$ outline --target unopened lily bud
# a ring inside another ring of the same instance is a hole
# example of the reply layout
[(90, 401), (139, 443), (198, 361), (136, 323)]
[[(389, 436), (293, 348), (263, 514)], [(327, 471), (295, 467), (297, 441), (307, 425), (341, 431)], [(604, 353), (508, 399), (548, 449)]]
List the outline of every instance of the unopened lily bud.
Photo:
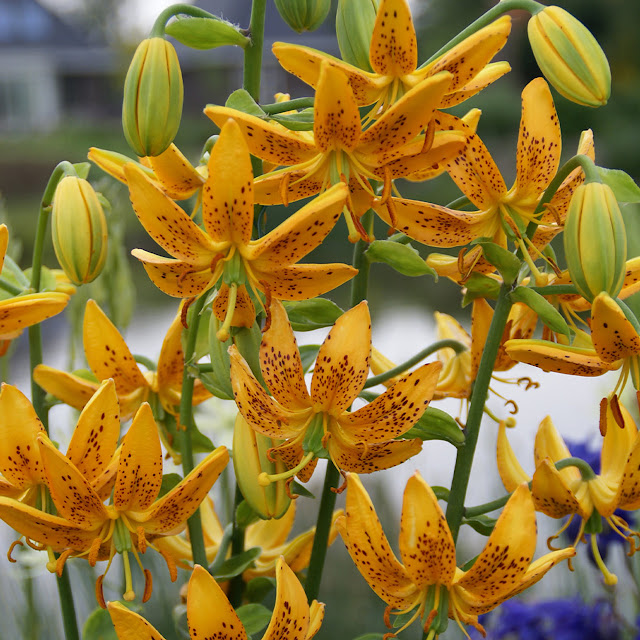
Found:
[(291, 500), (287, 492), (285, 479), (274, 479), (264, 483), (259, 482), (260, 475), (270, 477), (287, 472), (287, 466), (280, 460), (273, 462), (269, 459), (268, 450), (280, 443), (254, 431), (239, 413), (235, 423), (233, 441), (233, 463), (238, 485), (244, 498), (259, 516), (264, 519), (279, 518), (283, 516), (289, 507)]
[(336, 15), (336, 32), (339, 46), (343, 60), (366, 71), (372, 71), (369, 58), (370, 44), (376, 20), (379, 0), (339, 0)]
[(613, 299), (621, 292), (626, 270), (627, 241), (624, 221), (614, 193), (607, 184), (596, 182), (589, 182), (581, 185), (575, 190), (570, 203), (564, 230), (564, 245), (567, 264), (572, 281), (582, 296), (590, 302), (601, 292), (607, 292)]
[(124, 133), (128, 143), (138, 156), (157, 156), (166, 150), (173, 141), (180, 125), (183, 101), (183, 87), (182, 76), (177, 55), (174, 46), (162, 37), (152, 37), (141, 42), (134, 55), (125, 79), (122, 120)]
[(274, 0), (278, 11), (285, 22), (294, 30), (299, 33), (306, 31), (313, 31), (319, 27), (325, 20), (329, 12), (331, 5), (331, 0)]
[(538, 65), (546, 78), (561, 95), (578, 104), (594, 107), (605, 105), (610, 95), (611, 85), (610, 69), (606, 56), (595, 38), (585, 26), (564, 9), (556, 6), (548, 6), (531, 17), (528, 24), (529, 40)]
[(71, 282), (76, 285), (84, 284), (92, 281), (101, 273), (107, 257), (108, 237), (107, 224), (102, 206), (95, 191), (87, 180), (73, 176), (66, 176), (58, 183), (54, 197), (52, 215), (52, 236), (55, 253), (60, 265)]

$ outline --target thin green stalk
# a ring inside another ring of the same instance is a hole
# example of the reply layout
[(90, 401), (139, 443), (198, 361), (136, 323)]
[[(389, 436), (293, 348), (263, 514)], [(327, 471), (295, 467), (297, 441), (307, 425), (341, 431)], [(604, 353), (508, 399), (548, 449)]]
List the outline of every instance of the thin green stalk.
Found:
[(272, 115), (282, 113), (286, 111), (309, 108), (314, 106), (314, 98), (310, 97), (300, 98), (291, 100), (263, 105), (260, 106), (267, 114)]
[[(242, 604), (245, 585), (242, 573), (231, 579), (229, 587), (228, 598), (232, 606), (236, 608)], [(231, 545), (231, 557), (239, 555), (244, 551), (245, 541), (245, 529), (239, 526), (236, 517), (233, 518)], [(234, 513), (244, 498), (238, 486), (236, 485), (234, 504)]]
[(20, 287), (15, 285), (4, 278), (0, 277), (0, 288), (9, 293), (13, 295), (19, 295), (24, 293), (24, 289)]
[[(193, 417), (193, 393), (195, 380), (189, 369), (188, 365), (194, 357), (199, 324), (206, 295), (201, 295), (193, 304), (193, 310), (187, 334), (186, 344), (184, 350), (184, 365), (179, 418), (181, 427), (184, 429), (181, 448), (183, 472), (185, 477), (193, 470), (194, 466), (192, 443)], [(188, 521), (188, 527), (194, 562), (204, 567), (208, 566), (202, 530), (200, 513), (198, 509)]]
[(336, 492), (332, 489), (337, 488), (340, 478), (340, 473), (332, 461), (328, 459), (325, 478), (317, 520), (316, 530), (305, 585), (305, 591), (309, 603), (318, 598), (321, 580), (326, 556), (333, 511), (335, 506), (336, 498)]
[(243, 87), (252, 97), (256, 102), (260, 102), (261, 71), (264, 39), (264, 29), (266, 5), (266, 0), (253, 0), (252, 7), (249, 30), (249, 36), (251, 39), (251, 43), (244, 51), (243, 83)]
[(464, 504), (480, 428), (489, 387), (497, 355), (512, 303), (509, 294), (509, 287), (502, 285), (495, 309), (473, 389), (467, 422), (465, 429), (465, 443), (458, 449), (446, 515), (454, 542), (457, 538), (464, 513)]
[(65, 566), (61, 576), (56, 579), (60, 601), (63, 620), (63, 625), (65, 636), (65, 640), (81, 640), (78, 629), (75, 608), (69, 575), (68, 567)]
[(458, 354), (468, 349), (463, 344), (455, 340), (450, 339), (446, 339), (435, 342), (413, 356), (403, 363), (383, 373), (368, 379), (365, 383), (364, 387), (365, 389), (382, 383), (391, 378), (404, 372), (411, 367), (430, 355), (444, 348), (451, 348)]
[(164, 31), (166, 24), (170, 19), (179, 14), (183, 14), (193, 17), (207, 18), (219, 20), (220, 18), (200, 8), (187, 4), (176, 4), (168, 7), (160, 13), (154, 24), (150, 33), (150, 37), (164, 37)]
[[(367, 299), (370, 265), (369, 261), (365, 254), (369, 244), (361, 239), (356, 242), (354, 247), (352, 264), (359, 271), (352, 280), (351, 303), (352, 308), (362, 301)], [(369, 210), (362, 216), (361, 220), (363, 227), (369, 231), (368, 227), (371, 227), (373, 219), (373, 210)]]
[(418, 68), (423, 68), (450, 50), (455, 46), (492, 22), (508, 11), (517, 10), (525, 10), (532, 14), (545, 7), (534, 0), (502, 0), (486, 12), (435, 53), (423, 64)]

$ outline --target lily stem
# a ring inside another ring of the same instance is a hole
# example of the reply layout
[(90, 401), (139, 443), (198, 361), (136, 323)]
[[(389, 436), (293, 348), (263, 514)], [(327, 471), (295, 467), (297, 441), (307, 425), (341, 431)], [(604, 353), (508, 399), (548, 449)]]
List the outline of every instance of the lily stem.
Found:
[[(231, 604), (235, 609), (242, 604), (245, 584), (241, 573), (230, 580), (228, 597)], [(231, 540), (231, 557), (235, 557), (243, 553), (245, 544), (245, 530), (239, 526), (236, 518), (234, 516)], [(238, 486), (236, 485), (234, 505), (234, 513), (244, 498)]]
[(65, 640), (80, 640), (77, 623), (75, 608), (69, 575), (69, 569), (65, 566), (61, 576), (57, 578), (57, 584), (61, 606), (63, 621), (63, 625), (65, 636)]
[[(354, 247), (352, 264), (359, 271), (352, 280), (351, 307), (355, 307), (359, 303), (367, 298), (370, 264), (365, 252), (370, 244), (361, 239), (356, 242)], [(362, 225), (371, 236), (372, 234), (372, 217), (373, 213), (370, 208), (361, 218)]]
[[(193, 470), (194, 466), (193, 450), (192, 446), (193, 414), (192, 400), (195, 380), (188, 365), (194, 357), (201, 311), (203, 307), (206, 295), (202, 295), (193, 304), (191, 319), (187, 332), (186, 344), (184, 350), (184, 364), (179, 419), (183, 433), (181, 449), (183, 473), (185, 477)], [(198, 510), (187, 521), (194, 563), (204, 567), (208, 566), (201, 523), (200, 511)]]
[(339, 471), (332, 461), (328, 460), (321, 500), (317, 520), (316, 528), (305, 586), (305, 591), (309, 603), (318, 598), (320, 586), (327, 550), (333, 512), (337, 494), (333, 489), (337, 487), (340, 477)]
[(472, 393), (468, 417), (465, 429), (465, 443), (458, 449), (446, 515), (454, 542), (457, 538), (464, 513), (464, 504), (485, 405), (492, 374), (501, 341), (512, 304), (509, 294), (511, 288), (503, 284), (500, 291), (482, 356)]

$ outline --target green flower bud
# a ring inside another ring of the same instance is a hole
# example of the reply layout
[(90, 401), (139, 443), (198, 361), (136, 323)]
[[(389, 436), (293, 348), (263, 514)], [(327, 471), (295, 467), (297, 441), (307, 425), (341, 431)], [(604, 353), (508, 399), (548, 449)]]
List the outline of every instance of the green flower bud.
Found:
[(327, 16), (331, 7), (331, 0), (275, 0), (276, 7), (281, 16), (290, 27), (297, 32), (310, 31), (314, 31), (323, 23)]
[(66, 176), (58, 184), (54, 195), (52, 215), (52, 239), (58, 262), (71, 282), (77, 286), (93, 281), (101, 272), (107, 258), (108, 236), (107, 225), (103, 209), (96, 193), (87, 180), (73, 176)]
[(166, 150), (173, 141), (180, 125), (183, 100), (183, 87), (182, 76), (177, 55), (174, 46), (162, 37), (152, 37), (141, 42), (135, 53), (125, 79), (122, 120), (124, 133), (128, 143), (138, 156), (157, 156)]
[(264, 519), (279, 518), (283, 516), (289, 507), (291, 500), (287, 492), (286, 479), (278, 480), (263, 484), (259, 483), (259, 477), (264, 474), (272, 476), (288, 471), (286, 465), (280, 460), (273, 462), (269, 459), (268, 450), (280, 443), (254, 431), (239, 413), (236, 419), (234, 430), (232, 455), (237, 482), (244, 498), (259, 516)]
[(339, 0), (336, 16), (336, 32), (339, 46), (343, 60), (366, 71), (372, 72), (369, 57), (369, 50), (380, 0)]
[(589, 182), (581, 185), (575, 190), (570, 203), (564, 230), (564, 245), (567, 264), (572, 281), (582, 296), (590, 302), (603, 291), (614, 299), (622, 289), (626, 269), (627, 245), (626, 232), (623, 218), (614, 194), (610, 187), (603, 183)]
[(606, 104), (610, 95), (611, 85), (611, 76), (608, 61), (603, 51), (594, 37), (583, 24), (566, 11), (556, 6), (549, 6), (532, 16), (528, 24), (529, 40), (538, 65), (546, 78), (561, 95), (574, 102), (586, 106), (596, 107)]

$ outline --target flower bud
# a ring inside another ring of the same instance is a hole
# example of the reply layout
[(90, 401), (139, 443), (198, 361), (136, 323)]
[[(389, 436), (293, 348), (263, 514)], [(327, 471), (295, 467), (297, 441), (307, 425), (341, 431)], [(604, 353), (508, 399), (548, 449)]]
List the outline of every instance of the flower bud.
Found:
[(152, 37), (141, 42), (134, 55), (125, 79), (122, 120), (124, 133), (128, 143), (138, 156), (158, 156), (167, 149), (174, 139), (180, 124), (183, 100), (183, 87), (182, 76), (177, 55), (174, 46), (162, 37)]
[(379, 0), (339, 0), (336, 15), (336, 32), (339, 46), (343, 60), (366, 71), (372, 72), (369, 57), (370, 44), (376, 20)]
[(561, 95), (578, 104), (594, 107), (605, 105), (610, 95), (611, 83), (610, 69), (606, 56), (596, 40), (584, 25), (562, 8), (555, 6), (548, 6), (531, 17), (528, 24), (529, 40), (538, 65), (546, 78)]
[(319, 27), (325, 20), (329, 12), (331, 5), (331, 0), (274, 0), (278, 11), (285, 22), (294, 30), (299, 33), (306, 31), (313, 31)]
[(58, 183), (54, 197), (52, 215), (52, 236), (55, 253), (60, 265), (71, 282), (77, 286), (93, 281), (101, 272), (107, 258), (108, 236), (107, 225), (103, 209), (96, 193), (87, 180), (73, 176), (66, 176)]
[(265, 473), (270, 476), (286, 472), (288, 467), (280, 460), (273, 462), (268, 458), (268, 449), (278, 445), (277, 441), (255, 432), (239, 413), (236, 419), (234, 430), (232, 450), (234, 469), (238, 485), (244, 498), (260, 517), (264, 519), (279, 518), (283, 516), (289, 507), (291, 500), (287, 492), (286, 480), (275, 480), (264, 486), (259, 483), (259, 476)]
[(615, 196), (610, 187), (604, 183), (588, 182), (577, 187), (571, 199), (564, 230), (564, 240), (565, 254), (570, 276), (579, 293), (590, 302), (602, 291), (615, 298), (621, 290), (625, 278), (627, 245), (624, 221)]

